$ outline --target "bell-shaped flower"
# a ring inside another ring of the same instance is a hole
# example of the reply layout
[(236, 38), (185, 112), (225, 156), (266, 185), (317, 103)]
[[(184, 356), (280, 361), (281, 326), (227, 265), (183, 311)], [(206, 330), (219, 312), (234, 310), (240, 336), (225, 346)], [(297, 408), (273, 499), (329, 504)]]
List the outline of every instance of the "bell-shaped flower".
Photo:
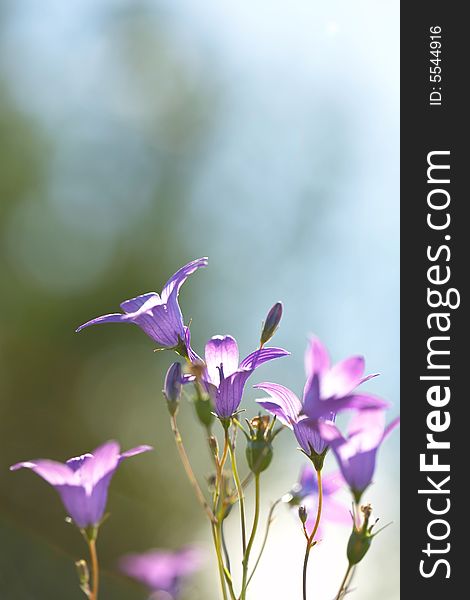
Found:
[(119, 562), (119, 568), (126, 575), (144, 584), (148, 589), (150, 593), (155, 594), (152, 598), (175, 600), (179, 597), (183, 580), (201, 568), (203, 561), (203, 556), (200, 550), (194, 547), (186, 547), (176, 551), (172, 551), (156, 549), (140, 554), (130, 554), (123, 557)]
[(121, 453), (119, 444), (114, 441), (109, 441), (99, 447), (91, 453), (69, 459), (66, 463), (45, 459), (41, 459), (17, 463), (9, 468), (14, 471), (24, 467), (32, 470), (56, 489), (68, 514), (76, 525), (81, 529), (97, 527), (103, 518), (106, 506), (109, 485), (116, 470), (123, 459), (151, 450), (150, 446), (143, 445)]
[(265, 382), (254, 386), (267, 392), (272, 397), (268, 400), (257, 400), (265, 409), (279, 418), (281, 422), (292, 429), (302, 450), (307, 456), (322, 455), (328, 446), (318, 431), (318, 421), (334, 421), (336, 413), (349, 409), (383, 408), (389, 405), (383, 400), (367, 393), (352, 393), (354, 388), (375, 375), (363, 377), (364, 361), (361, 357), (352, 357), (330, 367), (330, 361), (326, 347), (315, 337), (311, 337), (305, 355), (305, 364), (307, 379), (304, 389), (302, 400), (288, 388), (277, 383)]
[(103, 323), (131, 323), (138, 326), (153, 340), (165, 348), (175, 349), (183, 355), (188, 357), (191, 361), (200, 360), (196, 353), (191, 349), (189, 328), (184, 325), (182, 313), (178, 301), (179, 290), (188, 277), (198, 269), (207, 266), (208, 258), (200, 258), (189, 263), (177, 271), (166, 283), (161, 293), (150, 292), (125, 301), (120, 305), (124, 313), (112, 313), (95, 318), (78, 327), (77, 332), (88, 326)]
[(240, 362), (237, 341), (229, 335), (222, 336), (218, 335), (211, 338), (207, 343), (205, 349), (205, 359), (206, 371), (202, 377), (215, 405), (215, 411), (220, 418), (225, 419), (229, 418), (236, 412), (240, 405), (245, 385), (248, 379), (256, 368), (268, 361), (289, 355), (287, 351), (281, 348), (271, 347), (262, 347), (250, 354)]
[(365, 361), (362, 356), (353, 356), (332, 365), (326, 348), (317, 337), (311, 336), (304, 358), (307, 379), (303, 395), (303, 413), (313, 420), (322, 417), (327, 417), (332, 413), (336, 414), (349, 409), (385, 408), (389, 405), (383, 400), (369, 393), (355, 391), (358, 386), (379, 374), (364, 375)]
[(399, 423), (400, 419), (398, 417), (385, 427), (385, 410), (363, 410), (354, 414), (348, 426), (347, 436), (344, 438), (337, 426), (332, 423), (319, 423), (319, 430), (323, 438), (330, 446), (336, 458), (342, 474), (350, 488), (355, 499), (358, 504), (365, 489), (371, 484), (375, 470), (377, 454), (380, 445)]
[[(255, 388), (264, 390), (272, 397), (268, 400), (262, 399), (256, 401), (269, 412), (277, 417), (281, 423), (292, 429), (301, 449), (307, 456), (311, 457), (315, 454), (320, 455), (325, 451), (328, 445), (321, 437), (317, 426), (317, 421), (309, 418), (302, 414), (303, 404), (296, 395), (288, 388), (279, 384), (268, 382), (264, 382), (254, 386)], [(332, 412), (328, 417), (333, 420), (334, 416)]]

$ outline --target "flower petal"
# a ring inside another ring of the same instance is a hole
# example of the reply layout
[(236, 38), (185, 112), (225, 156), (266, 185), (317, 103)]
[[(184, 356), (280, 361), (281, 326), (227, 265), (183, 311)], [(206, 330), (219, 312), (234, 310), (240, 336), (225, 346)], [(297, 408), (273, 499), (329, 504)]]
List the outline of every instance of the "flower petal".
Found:
[(204, 362), (200, 356), (192, 349), (191, 344), (191, 336), (189, 327), (184, 326), (184, 339), (189, 359), (191, 363), (195, 364), (199, 363), (201, 364)]
[(282, 424), (292, 429), (292, 423), (288, 416), (285, 413), (282, 407), (272, 401), (260, 399), (255, 401), (268, 412), (277, 417)]
[(264, 347), (253, 352), (243, 359), (240, 364), (240, 368), (248, 368), (253, 370), (268, 361), (290, 355), (291, 353), (281, 348), (273, 347)]
[(321, 385), (321, 393), (323, 398), (340, 397), (350, 393), (354, 388), (358, 386), (363, 376), (365, 366), (365, 362), (363, 356), (354, 356), (339, 362), (324, 374)]
[(337, 492), (345, 486), (345, 481), (340, 471), (336, 469), (336, 471), (325, 474), (322, 478), (322, 482), (324, 495), (331, 495)]
[(338, 445), (346, 443), (345, 439), (342, 435), (339, 429), (333, 422), (327, 421), (320, 421), (318, 425), (319, 431), (323, 439), (328, 442), (328, 444), (334, 447)]
[(314, 419), (324, 415), (326, 411), (324, 410), (320, 395), (320, 379), (318, 374), (315, 373), (307, 379), (304, 389), (303, 396), (303, 403), (302, 412), (309, 417)]
[(184, 339), (184, 330), (181, 311), (179, 310), (179, 306), (169, 308), (169, 305), (157, 305), (147, 311), (139, 311), (132, 317), (135, 323), (150, 337), (162, 346), (172, 348), (178, 344), (179, 338)]
[(329, 496), (328, 498), (326, 512), (326, 518), (328, 521), (337, 523), (337, 524), (349, 526), (352, 522), (350, 507), (343, 504), (333, 497)]
[(93, 459), (93, 455), (90, 453), (88, 453), (83, 455), (76, 457), (71, 458), (66, 461), (67, 466), (69, 467), (75, 472), (80, 469), (85, 462), (91, 459)]
[(320, 424), (320, 429), (324, 438), (328, 440), (336, 457), (342, 473), (354, 493), (360, 495), (370, 485), (375, 469), (377, 451), (380, 444), (389, 432), (393, 430), (398, 424), (398, 419), (395, 419), (384, 431), (385, 411), (381, 410), (363, 410), (356, 413), (350, 422), (348, 429), (348, 439), (344, 439), (337, 428), (331, 424)]
[(169, 299), (170, 295), (174, 294), (174, 297), (177, 298), (181, 285), (186, 281), (187, 277), (193, 273), (198, 269), (202, 267), (206, 267), (208, 264), (208, 257), (204, 257), (190, 262), (178, 270), (167, 282), (162, 290), (161, 297), (163, 303), (167, 303)]
[(302, 467), (300, 475), (298, 484), (300, 488), (299, 493), (300, 497), (304, 497), (309, 495), (318, 493), (318, 487), (317, 478), (314, 472), (313, 466), (311, 464), (307, 464)]
[(133, 322), (132, 316), (126, 314), (118, 313), (112, 313), (95, 318), (79, 326), (76, 330), (76, 332), (80, 332), (83, 329), (89, 326), (103, 323), (120, 322)]
[(152, 591), (169, 592), (172, 596), (176, 593), (180, 578), (187, 576), (199, 569), (202, 563), (202, 554), (197, 548), (191, 547), (187, 547), (175, 552), (164, 550), (155, 549), (141, 554), (131, 554), (124, 557), (119, 562), (120, 570), (129, 576), (143, 583)]
[(375, 471), (377, 451), (377, 447), (365, 452), (359, 452), (350, 456), (345, 445), (334, 450), (341, 468), (344, 477), (353, 491), (361, 493), (372, 483), (372, 479)]
[(77, 472), (79, 475), (82, 484), (90, 495), (95, 485), (104, 477), (110, 473), (114, 473), (119, 463), (120, 457), (120, 446), (116, 441), (112, 440), (101, 445), (92, 452), (92, 458), (84, 462)]
[(156, 292), (148, 292), (150, 293), (143, 294), (125, 301), (120, 304), (120, 306), (125, 313), (135, 313), (140, 309), (151, 299), (158, 300), (160, 303), (160, 298)]
[[(280, 417), (284, 424), (289, 424), (297, 421), (300, 412), (302, 408), (302, 404), (296, 395), (288, 388), (279, 384), (268, 382), (264, 382), (253, 386), (257, 389), (261, 389), (267, 392), (273, 399), (273, 404), (276, 404), (280, 410), (273, 414), (277, 414)], [(260, 405), (264, 405), (261, 401)]]
[(311, 336), (304, 356), (305, 370), (308, 379), (315, 374), (321, 375), (329, 369), (330, 365), (330, 360), (327, 349), (320, 340), (320, 339), (315, 336)]
[(72, 483), (74, 480), (74, 471), (67, 465), (56, 461), (45, 459), (39, 459), (37, 460), (20, 462), (11, 466), (9, 470), (15, 471), (21, 468), (27, 468), (32, 470), (52, 486), (58, 486)]
[[(119, 454), (119, 445), (115, 442), (109, 442), (94, 451), (95, 462), (95, 466), (91, 475), (95, 481), (94, 482), (91, 494), (87, 500), (87, 516), (89, 524), (96, 525), (102, 520), (106, 507), (108, 496), (108, 491), (111, 480), (118, 466), (124, 459), (152, 450), (152, 447), (144, 445), (133, 448), (118, 455), (117, 460), (117, 464), (115, 464), (115, 454), (116, 448)], [(102, 472), (104, 475), (99, 477)]]
[[(84, 488), (81, 484), (80, 478), (76, 475), (77, 471), (65, 464), (45, 459), (40, 459), (35, 461), (18, 463), (9, 468), (12, 470), (16, 470), (20, 468), (27, 468), (31, 469), (56, 489), (60, 496), (63, 504), (67, 513), (72, 519), (77, 526), (82, 528), (94, 524), (89, 517), (89, 498)], [(89, 460), (89, 456), (84, 455), (83, 457), (78, 457), (77, 464), (83, 464)]]
[(350, 448), (362, 452), (377, 448), (383, 439), (385, 423), (385, 410), (361, 410), (354, 414), (349, 423), (348, 428), (348, 435)]
[[(79, 485), (64, 485), (60, 486), (54, 486), (59, 494), (68, 516), (72, 519), (76, 526), (80, 528), (97, 525), (102, 519), (106, 502), (104, 502), (101, 514), (90, 509), (97, 507), (90, 503), (90, 497), (83, 486)], [(93, 512), (97, 513), (96, 518)]]
[[(343, 504), (331, 496), (324, 495), (323, 500), (323, 505), (320, 524), (314, 539), (318, 542), (323, 537), (324, 531), (329, 524), (352, 525), (352, 520), (349, 506)], [(310, 536), (315, 526), (318, 502), (317, 495), (313, 495), (305, 499), (304, 505), (306, 506), (308, 513), (308, 517), (306, 523), (306, 530)]]
[(333, 397), (327, 400), (321, 400), (315, 403), (304, 402), (303, 412), (311, 418), (316, 419), (323, 417), (330, 419), (329, 415), (339, 413), (348, 410), (375, 410), (389, 408), (389, 403), (382, 399), (372, 394), (365, 393), (363, 394), (353, 394), (338, 398)]
[(321, 455), (328, 445), (320, 434), (318, 427), (318, 422), (307, 418), (303, 418), (294, 423), (293, 424), (293, 431), (300, 446), (305, 453), (309, 456), (314, 452)]
[(383, 435), (382, 440), (385, 440), (398, 425), (399, 427), (400, 421), (400, 417), (396, 417), (395, 419), (386, 426)]
[(228, 377), (227, 377), (220, 383), (215, 403), (215, 410), (218, 416), (222, 418), (227, 418), (233, 415), (239, 407), (242, 399), (244, 388), (247, 380), (253, 372), (247, 369), (240, 369)]
[(152, 446), (146, 445), (142, 445), (135, 447), (124, 452), (120, 454), (120, 462), (124, 459), (138, 455), (146, 452), (151, 451), (154, 449)]
[(210, 382), (217, 386), (220, 384), (220, 374), (219, 369), (222, 364), (224, 377), (227, 378), (238, 370), (239, 366), (239, 354), (237, 342), (231, 335), (215, 335), (207, 343), (205, 347), (205, 360)]

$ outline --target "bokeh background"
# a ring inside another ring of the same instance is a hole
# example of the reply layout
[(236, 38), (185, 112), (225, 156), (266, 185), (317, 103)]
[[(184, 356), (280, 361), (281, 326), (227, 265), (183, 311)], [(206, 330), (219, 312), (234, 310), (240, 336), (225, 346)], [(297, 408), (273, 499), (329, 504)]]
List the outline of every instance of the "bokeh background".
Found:
[[(367, 387), (393, 402), (391, 417), (398, 413), (398, 83), (398, 1), (230, 0), (2, 0), (0, 7), (0, 322), (0, 598), (7, 600), (80, 599), (72, 560), (86, 555), (82, 539), (64, 520), (63, 508), (53, 491), (31, 472), (10, 473), (7, 466), (19, 460), (40, 457), (63, 459), (88, 451), (106, 439), (117, 438), (125, 448), (142, 443), (154, 444), (156, 451), (128, 461), (114, 479), (108, 503), (112, 515), (99, 537), (103, 571), (102, 600), (145, 599), (145, 590), (116, 574), (115, 561), (122, 553), (196, 542), (208, 548), (208, 564), (185, 598), (217, 600), (217, 580), (206, 524), (178, 463), (161, 394), (162, 377), (173, 356), (154, 352), (152, 342), (137, 328), (124, 325), (100, 326), (75, 335), (74, 327), (94, 316), (116, 310), (121, 300), (159, 287), (179, 266), (196, 257), (209, 255), (210, 267), (192, 276), (182, 290), (181, 302), (198, 350), (212, 333), (232, 333), (238, 340), (243, 355), (255, 348), (263, 316), (274, 301), (283, 300), (286, 313), (275, 343), (291, 350), (292, 357), (263, 367), (256, 374), (257, 381), (274, 379), (300, 392), (303, 386), (303, 353), (309, 331), (322, 336), (336, 360), (359, 351), (367, 356), (368, 371), (383, 373)], [(396, 600), (399, 596), (398, 434), (383, 447), (375, 484), (367, 494), (382, 522), (395, 522), (377, 540), (358, 572), (355, 597), (362, 600)], [(251, 599), (299, 598), (303, 539), (294, 517), (282, 506), (272, 530), (271, 544), (251, 589)], [(331, 600), (346, 566), (344, 552), (348, 531), (332, 528), (312, 557), (311, 588), (318, 599)], [(278, 438), (275, 460), (265, 479), (264, 506), (290, 489), (304, 460), (288, 431)], [(189, 405), (180, 418), (195, 467), (202, 479), (209, 471), (207, 451)], [(255, 414), (252, 389), (246, 395), (247, 417)]]

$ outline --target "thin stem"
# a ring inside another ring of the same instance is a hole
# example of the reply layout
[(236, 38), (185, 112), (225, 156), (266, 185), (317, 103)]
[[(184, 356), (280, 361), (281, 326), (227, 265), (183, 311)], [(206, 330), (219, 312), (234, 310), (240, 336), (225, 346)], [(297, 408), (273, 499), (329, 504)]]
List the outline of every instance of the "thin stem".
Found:
[(228, 441), (228, 444), (231, 461), (233, 476), (237, 491), (239, 499), (240, 513), (243, 556), (246, 552), (246, 533), (245, 512), (244, 495), (239, 476), (238, 472), (236, 459), (235, 452), (234, 448), (232, 444), (228, 439), (228, 432), (226, 429), (226, 437)]
[(224, 466), (227, 458), (228, 452), (229, 441), (227, 437), (225, 437), (225, 441), (222, 455), (221, 459), (219, 463), (219, 468), (222, 473), (222, 471)]
[(344, 589), (350, 573), (352, 568), (352, 564), (349, 564), (344, 577), (335, 600), (340, 600), (343, 594), (343, 589)]
[(89, 596), (89, 600), (98, 600), (99, 580), (99, 566), (96, 547), (96, 539), (88, 539), (88, 543), (91, 563), (92, 579), (92, 588)]
[(311, 547), (307, 541), (307, 543), (306, 550), (304, 559), (303, 568), (303, 600), (307, 600), (307, 571), (309, 556), (311, 548)]
[(220, 531), (222, 547), (223, 552), (225, 561), (226, 567), (229, 573), (231, 572), (230, 556), (229, 555), (228, 549), (226, 543), (224, 532), (224, 522), (223, 519), (220, 523)]
[(224, 446), (222, 455), (220, 461), (217, 456), (215, 460), (216, 466), (216, 479), (214, 492), (213, 499), (213, 512), (218, 515), (218, 518), (223, 518), (223, 515), (217, 514), (217, 506), (219, 501), (220, 495), (220, 489), (223, 477), (223, 470), (227, 458), (228, 452), (229, 441), (227, 436), (225, 436)]
[[(231, 600), (236, 600), (230, 571), (230, 561), (223, 534), (223, 515), (218, 510), (219, 499), (221, 495), (221, 488), (223, 477), (223, 470), (228, 454), (228, 446), (229, 442), (226, 435), (222, 456), (220, 460), (218, 456), (214, 456), (216, 471), (216, 479), (213, 497), (213, 512), (217, 514), (216, 522), (212, 524), (212, 529), (214, 544), (218, 562), (219, 570), (219, 574), (224, 600), (226, 600), (227, 596), (226, 585), (229, 591)], [(226, 565), (224, 562), (225, 555)]]
[(249, 577), (247, 583), (247, 587), (252, 579), (262, 557), (264, 550), (266, 546), (269, 534), (271, 524), (273, 520), (273, 514), (276, 507), (280, 503), (281, 499), (277, 499), (272, 505), (269, 512), (267, 520), (265, 533), (259, 554), (256, 561), (252, 571)]
[(236, 598), (233, 587), (232, 577), (230, 572), (224, 563), (222, 553), (222, 522), (220, 522), (215, 526), (215, 531), (216, 551), (222, 570), (223, 575), (225, 579), (230, 595), (231, 600), (236, 600)]
[(351, 570), (349, 579), (348, 580), (345, 587), (343, 596), (347, 594), (350, 590), (351, 585), (353, 581), (357, 566), (358, 565), (354, 565)]
[(222, 592), (223, 600), (228, 600), (227, 592), (226, 588), (224, 570), (223, 560), (220, 551), (220, 545), (218, 539), (217, 531), (217, 527), (213, 522), (211, 526), (218, 566), (219, 576)]
[(307, 575), (308, 563), (311, 549), (314, 544), (314, 538), (317, 532), (320, 523), (323, 503), (323, 488), (322, 483), (321, 468), (317, 472), (318, 496), (318, 504), (316, 520), (311, 534), (310, 535), (307, 540), (306, 549), (304, 560), (303, 569), (303, 600), (307, 600)]
[(246, 596), (248, 572), (249, 561), (250, 555), (255, 538), (259, 521), (260, 509), (260, 475), (258, 472), (255, 476), (255, 511), (252, 529), (242, 564), (243, 566), (243, 574), (242, 583), (241, 600), (244, 600)]
[(171, 425), (180, 458), (188, 478), (196, 494), (198, 500), (212, 523), (216, 523), (217, 521), (203, 494), (192, 469), (190, 462), (183, 444), (182, 438), (178, 428), (175, 415), (171, 415)]
[(317, 471), (318, 498), (318, 504), (316, 520), (311, 534), (309, 538), (309, 544), (312, 545), (314, 537), (317, 532), (320, 522), (322, 510), (323, 502), (323, 487), (322, 482), (321, 469)]

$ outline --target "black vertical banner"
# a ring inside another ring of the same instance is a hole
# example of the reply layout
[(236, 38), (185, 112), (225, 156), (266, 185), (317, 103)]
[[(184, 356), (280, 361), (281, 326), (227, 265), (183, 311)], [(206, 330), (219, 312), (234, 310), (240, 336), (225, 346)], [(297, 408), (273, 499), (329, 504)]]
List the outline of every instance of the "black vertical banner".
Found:
[(470, 349), (466, 343), (468, 334), (467, 303), (470, 252), (469, 195), (463, 184), (470, 170), (467, 165), (468, 109), (464, 91), (469, 70), (463, 58), (469, 34), (463, 13), (464, 3), (431, 1), (418, 3), (402, 2), (401, 7), (401, 381), (402, 424), (401, 429), (401, 597), (407, 600), (424, 599), (470, 598), (468, 554), (470, 530), (462, 508), (470, 506), (469, 450), (470, 432), (467, 419), (470, 395), (463, 378), (470, 370)]

